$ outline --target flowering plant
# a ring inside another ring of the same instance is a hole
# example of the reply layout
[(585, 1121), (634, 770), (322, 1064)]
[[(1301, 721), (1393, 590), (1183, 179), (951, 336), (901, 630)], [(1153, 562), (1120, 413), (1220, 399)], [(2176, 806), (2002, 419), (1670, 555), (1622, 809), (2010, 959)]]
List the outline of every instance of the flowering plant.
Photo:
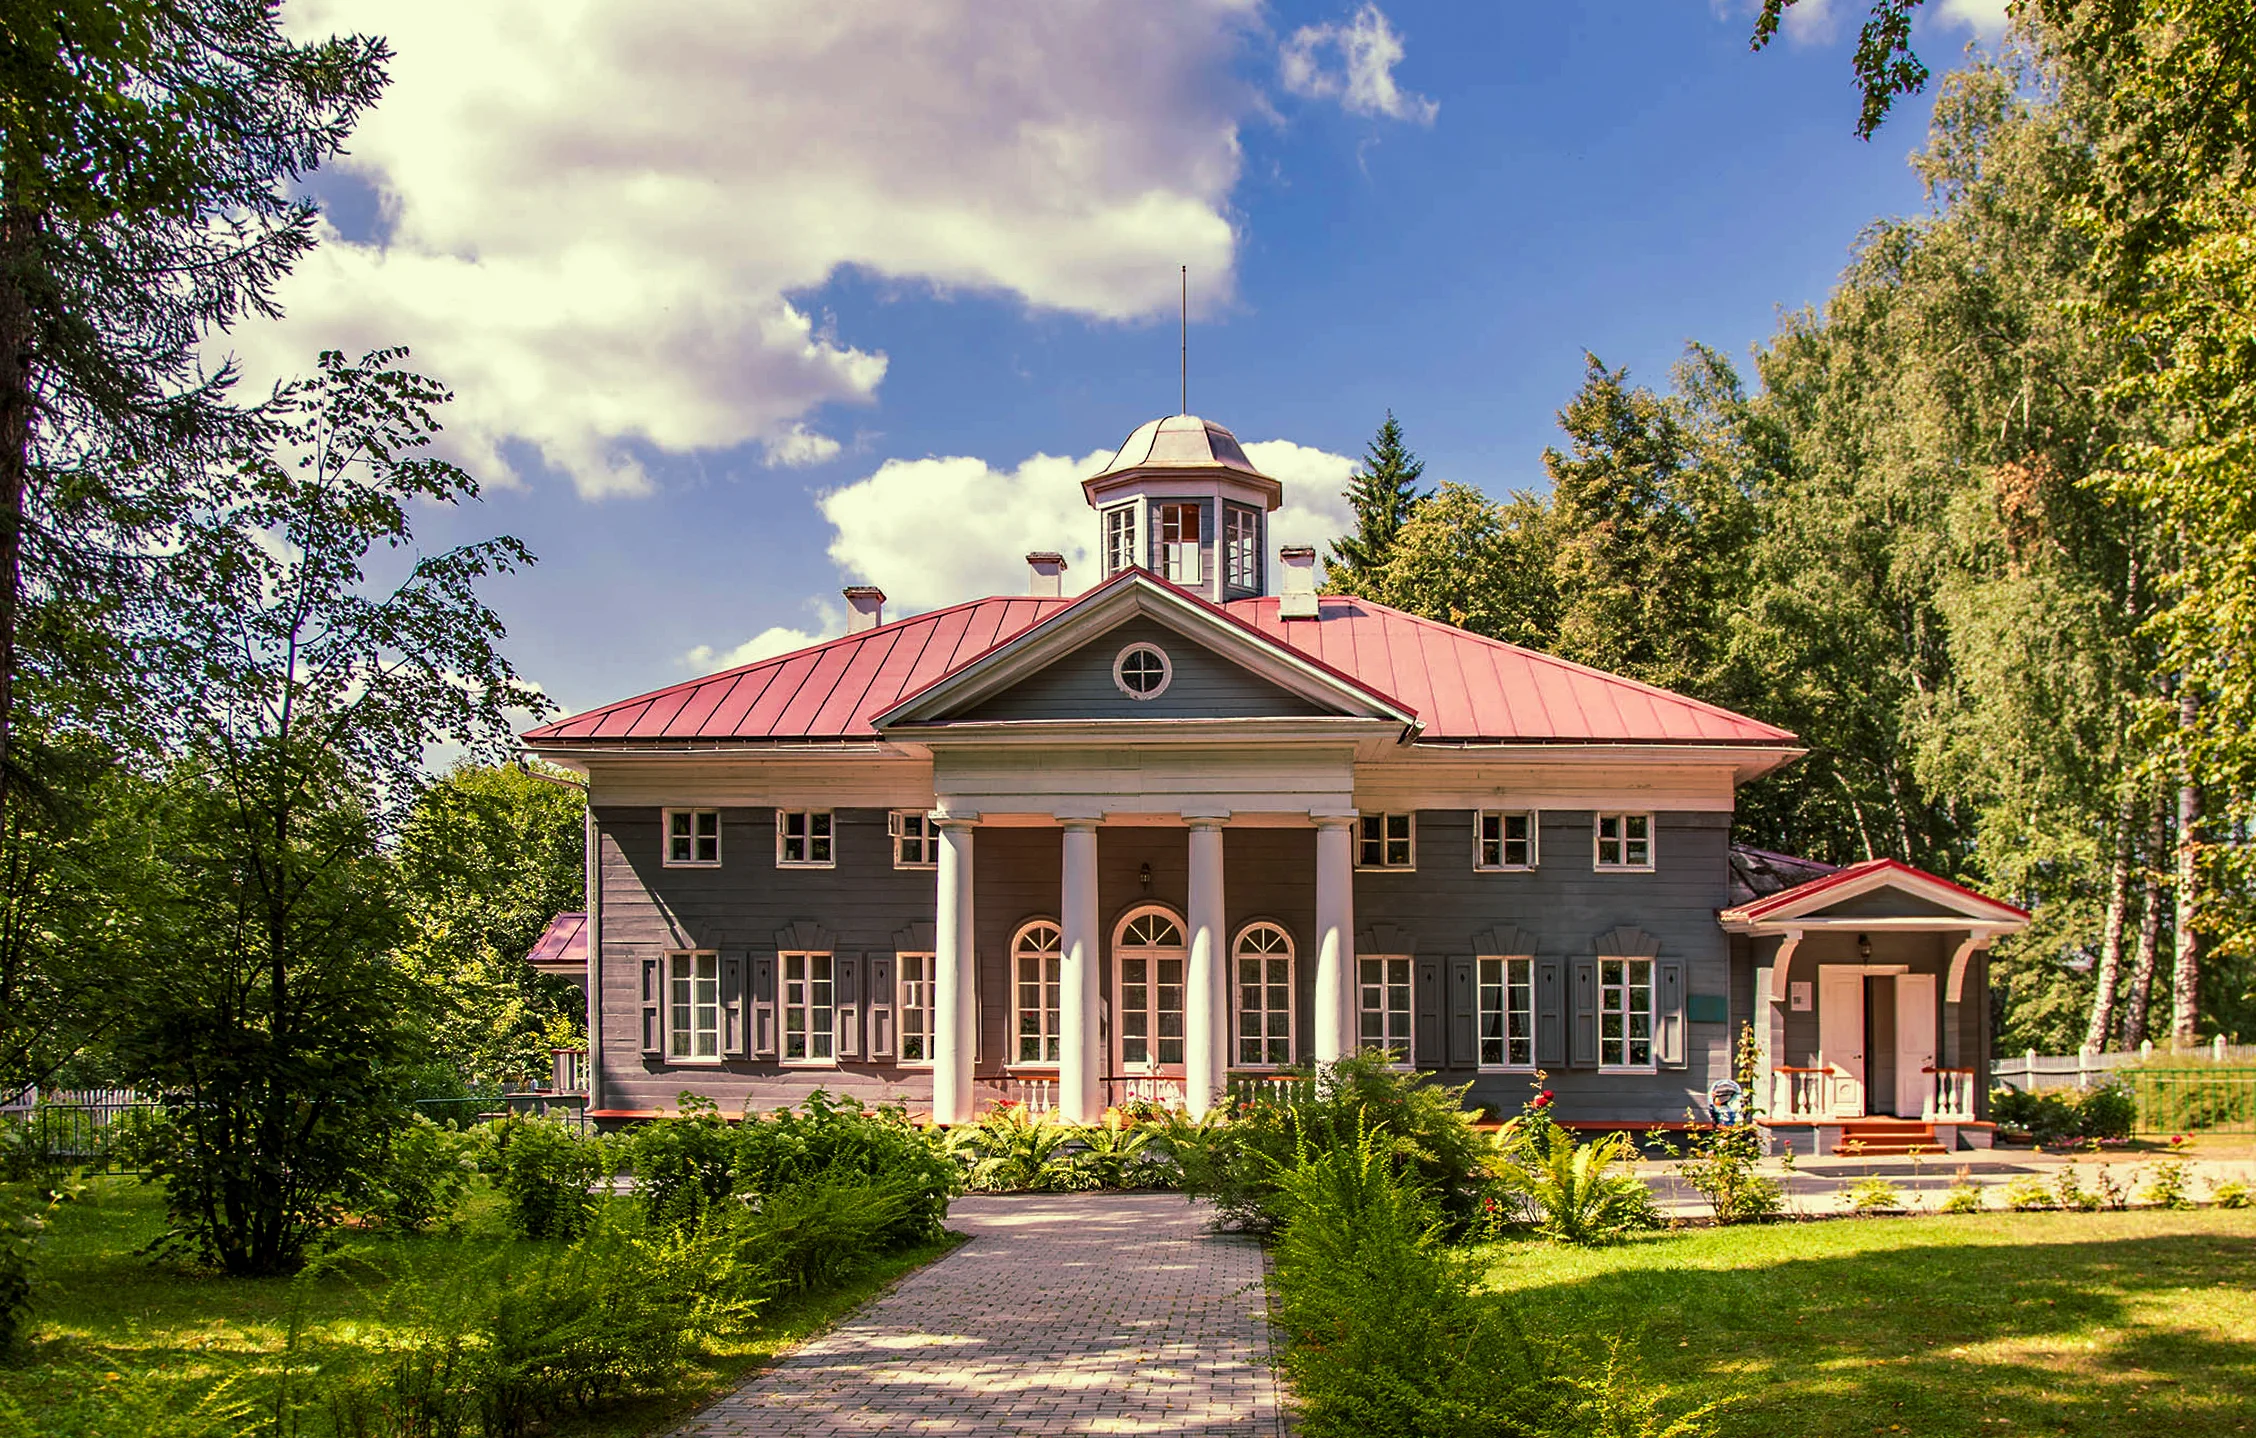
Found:
[(1553, 1091), (1546, 1088), (1538, 1092), (1529, 1103), (1530, 1110), (1540, 1110), (1548, 1108), (1554, 1100), (1555, 1096)]

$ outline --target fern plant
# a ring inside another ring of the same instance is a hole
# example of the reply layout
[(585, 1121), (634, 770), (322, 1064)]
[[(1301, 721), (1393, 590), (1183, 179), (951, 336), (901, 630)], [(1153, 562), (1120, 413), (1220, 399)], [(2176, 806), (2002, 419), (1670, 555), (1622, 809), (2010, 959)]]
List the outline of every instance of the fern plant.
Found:
[(1544, 1237), (1571, 1245), (1593, 1245), (1618, 1241), (1633, 1230), (1658, 1226), (1658, 1214), (1644, 1182), (1622, 1169), (1635, 1155), (1626, 1134), (1608, 1134), (1585, 1145), (1539, 1112), (1514, 1121), (1500, 1145), (1504, 1158), (1496, 1175), (1498, 1185), (1521, 1205), (1529, 1226)]

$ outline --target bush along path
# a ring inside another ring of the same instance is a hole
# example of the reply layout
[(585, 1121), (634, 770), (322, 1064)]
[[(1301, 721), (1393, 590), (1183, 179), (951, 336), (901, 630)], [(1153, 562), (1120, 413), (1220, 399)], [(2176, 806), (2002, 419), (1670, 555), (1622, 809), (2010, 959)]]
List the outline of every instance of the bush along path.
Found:
[(698, 1415), (680, 1431), (684, 1438), (811, 1438), (882, 1432), (997, 1435), (1161, 1431), (1173, 1435), (1283, 1435), (1282, 1407), (1271, 1359), (1261, 1248), (1255, 1238), (1212, 1232), (1208, 1212), (1170, 1193), (972, 1197), (955, 1203), (948, 1221), (972, 1240), (946, 1258), (907, 1277), (882, 1299)]

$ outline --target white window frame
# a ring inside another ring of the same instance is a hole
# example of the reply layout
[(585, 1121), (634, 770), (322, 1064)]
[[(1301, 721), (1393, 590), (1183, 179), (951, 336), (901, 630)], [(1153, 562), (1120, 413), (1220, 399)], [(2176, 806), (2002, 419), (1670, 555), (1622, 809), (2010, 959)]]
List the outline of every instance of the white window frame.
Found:
[[(1654, 861), (1656, 832), (1652, 813), (1648, 811), (1599, 811), (1593, 817), (1593, 868), (1601, 872), (1650, 872), (1654, 870)], [(1640, 843), (1645, 847), (1643, 861), (1633, 861), (1630, 857), (1632, 846)], [(1642, 840), (1632, 837), (1630, 831), (1640, 824), (1645, 832)], [(1616, 845), (1616, 857), (1610, 862), (1607, 857), (1608, 844)], [(1615, 826), (1616, 832), (1610, 839), (1607, 834), (1609, 822)]]
[[(1596, 1017), (1600, 1072), (1648, 1073), (1657, 1072), (1657, 1019), (1655, 1008), (1658, 961), (1649, 957), (1600, 955), (1598, 959), (1598, 1005)], [(1640, 987), (1645, 998), (1645, 1061), (1637, 1062), (1631, 1056), (1638, 1040), (1628, 1031), (1637, 1012), (1630, 1000)], [(1622, 1033), (1610, 1041), (1606, 1032), (1609, 1017), (1621, 1018)], [(1608, 984), (1609, 965), (1621, 965), (1621, 981)], [(1617, 1045), (1621, 1058), (1611, 1063), (1607, 1060), (1609, 1042)], [(1639, 965), (1643, 971), (1643, 985), (1631, 982)]]
[[(1357, 1020), (1356, 1045), (1358, 1052), (1377, 1047), (1399, 1052), (1401, 1057), (1390, 1066), (1397, 1069), (1415, 1069), (1415, 964), (1411, 955), (1361, 955), (1357, 956), (1356, 993)], [(1376, 1014), (1380, 1020), (1377, 1036), (1370, 1034), (1365, 1020)], [(1403, 994), (1402, 1006), (1397, 1010), (1388, 1001), (1396, 988)], [(1401, 984), (1394, 983), (1393, 965), (1400, 965)], [(1371, 965), (1379, 965), (1378, 981), (1373, 984)], [(1371, 1000), (1375, 992), (1379, 998), (1379, 1007), (1373, 1008)]]
[[(1291, 935), (1280, 923), (1258, 919), (1242, 926), (1231, 945), (1231, 1044), (1229, 1069), (1267, 1070), (1290, 1066), (1298, 1047), (1295, 1017), (1296, 951)], [(1256, 1041), (1258, 1058), (1246, 1059), (1247, 987), (1241, 966), (1249, 961), (1261, 964), (1263, 973), (1253, 986), (1264, 1000), (1258, 1012), (1263, 1019), (1262, 1032)], [(1269, 1045), (1281, 1036), (1272, 1030), (1278, 1011), (1267, 1004), (1273, 988), (1268, 966), (1281, 961), (1284, 970), (1282, 1011), (1284, 1052), (1282, 1058), (1269, 1058)], [(1259, 933), (1271, 933), (1283, 941), (1283, 949), (1247, 950), (1247, 941)]]
[[(720, 1046), (721, 1011), (718, 952), (709, 950), (670, 950), (665, 955), (664, 1023), (666, 1032), (665, 1059), (670, 1066), (721, 1064)], [(708, 1052), (698, 1052), (700, 1039), (710, 1042)]]
[[(1533, 957), (1524, 955), (1481, 955), (1476, 957), (1476, 1066), (1489, 1072), (1528, 1072), (1534, 1070), (1535, 1023)], [(1514, 1059), (1511, 1019), (1516, 1012), (1525, 1016), (1525, 1061)], [(1498, 1060), (1489, 1060), (1489, 1024), (1492, 1014), (1498, 1019)], [(1492, 1007), (1490, 1001), (1492, 990), (1500, 1002)], [(1524, 998), (1524, 1007), (1515, 1005), (1515, 1000)]]
[(1107, 578), (1139, 564), (1141, 548), (1140, 540), (1142, 505), (1138, 500), (1106, 507), (1102, 511), (1103, 575)]
[[(1189, 587), (1201, 586), (1203, 581), (1204, 502), (1193, 500), (1161, 500), (1156, 508), (1159, 527), (1156, 570), (1169, 582)], [(1187, 514), (1191, 531), (1186, 539), (1184, 532), (1184, 519)]]
[[(776, 813), (776, 867), (780, 869), (835, 869), (837, 841), (835, 811), (830, 809), (793, 809), (777, 808)], [(795, 836), (803, 841), (802, 857), (795, 859), (787, 857), (789, 843)], [(804, 832), (796, 836), (790, 834), (791, 820), (795, 817), (805, 820)], [(826, 852), (819, 858), (814, 855), (819, 844)]]
[[(1010, 947), (1012, 1014), (1006, 1068), (1054, 1070), (1062, 1059), (1062, 927), (1056, 920), (1038, 919), (1024, 923), (1013, 934)], [(1026, 1016), (1027, 963), (1037, 965), (1032, 983), (1036, 991), (1035, 1032), (1029, 1036), (1024, 1028)], [(1035, 1041), (1036, 1057), (1025, 1057), (1021, 1044), (1029, 1037)], [(1029, 947), (1029, 942), (1047, 935), (1047, 947)]]
[[(893, 867), (897, 870), (931, 870), (937, 868), (938, 839), (939, 831), (928, 811), (920, 809), (891, 810), (888, 824), (893, 850)], [(910, 845), (914, 845), (925, 857), (916, 860), (907, 856)]]
[[(717, 868), (721, 866), (721, 850), (722, 830), (720, 811), (716, 808), (666, 808), (662, 810), (661, 837), (663, 868)], [(688, 831), (679, 837), (689, 840), (689, 857), (676, 859), (674, 847), (676, 816), (688, 821)], [(711, 840), (711, 858), (697, 858), (699, 840), (707, 837)], [(710, 816), (713, 832), (708, 836), (698, 833), (701, 818)]]
[[(1165, 650), (1147, 641), (1136, 641), (1127, 645), (1117, 654), (1112, 667), (1112, 676), (1117, 689), (1130, 700), (1147, 701), (1156, 699), (1166, 692), (1172, 681), (1172, 662)], [(1137, 690), (1127, 680), (1125, 670), (1130, 658), (1146, 653), (1157, 658), (1160, 665), (1160, 678), (1158, 684), (1149, 690)]]
[(1260, 511), (1249, 506), (1224, 503), (1221, 541), (1223, 547), (1221, 562), (1226, 587), (1250, 590), (1258, 593), (1262, 589), (1260, 525)]
[[(1481, 809), (1474, 813), (1474, 869), (1483, 872), (1527, 872), (1539, 867), (1540, 812), (1532, 809)], [(1508, 858), (1511, 841), (1506, 834), (1508, 823), (1515, 818), (1524, 819), (1527, 826), (1524, 861), (1514, 862)], [(1498, 837), (1492, 841), (1487, 837), (1490, 820), (1496, 821)], [(1498, 858), (1492, 863), (1489, 858), (1490, 844), (1494, 842)]]
[[(1356, 828), (1355, 868), (1362, 871), (1379, 872), (1411, 872), (1416, 870), (1416, 811), (1386, 811), (1359, 815)], [(1367, 847), (1373, 840), (1367, 830), (1375, 820), (1379, 826), (1379, 862), (1369, 862), (1366, 857)], [(1405, 856), (1399, 863), (1391, 858), (1396, 843), (1405, 844)], [(1398, 840), (1393, 833), (1395, 820), (1401, 820), (1406, 833)]]
[[(779, 1064), (790, 1068), (833, 1068), (837, 1066), (836, 959), (832, 953), (821, 951), (786, 951), (778, 954)], [(791, 1053), (795, 1036), (803, 1040), (804, 1048), (798, 1056)], [(792, 1023), (795, 1013), (804, 1016), (796, 1026)], [(819, 1027), (814, 1021), (818, 1013), (825, 1019)], [(816, 1053), (818, 1046), (828, 1052)]]
[[(935, 956), (932, 952), (896, 952), (896, 1062), (900, 1067), (932, 1068), (935, 1036), (933, 1029)], [(909, 1057), (912, 1038), (924, 1049), (921, 1057)]]

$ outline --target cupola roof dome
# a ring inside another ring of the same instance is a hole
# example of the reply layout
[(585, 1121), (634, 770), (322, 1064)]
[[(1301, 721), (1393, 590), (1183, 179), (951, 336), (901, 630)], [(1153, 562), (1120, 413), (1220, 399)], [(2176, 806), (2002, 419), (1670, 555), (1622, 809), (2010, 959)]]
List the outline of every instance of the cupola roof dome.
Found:
[(1190, 415), (1171, 415), (1139, 425), (1095, 478), (1125, 471), (1154, 467), (1227, 468), (1253, 475), (1260, 475), (1233, 433), (1221, 424)]

